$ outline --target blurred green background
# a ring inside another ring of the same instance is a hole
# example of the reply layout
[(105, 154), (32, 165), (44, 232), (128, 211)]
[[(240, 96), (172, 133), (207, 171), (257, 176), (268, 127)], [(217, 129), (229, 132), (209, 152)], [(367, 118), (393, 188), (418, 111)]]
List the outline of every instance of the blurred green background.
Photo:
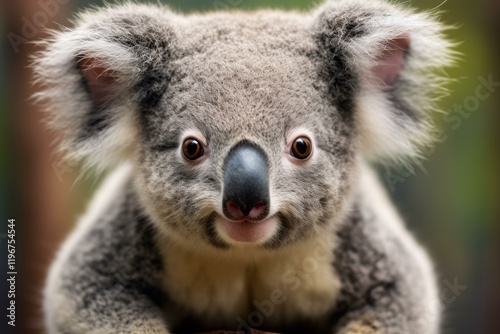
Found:
[[(416, 0), (403, 3), (425, 10), (437, 8), (442, 11), (443, 22), (457, 26), (449, 34), (452, 39), (461, 43), (457, 48), (463, 55), (457, 67), (449, 70), (449, 75), (457, 80), (450, 86), (450, 93), (439, 105), (451, 115), (435, 114), (440, 130), (438, 141), (426, 160), (415, 166), (413, 170), (379, 168), (381, 176), (410, 228), (431, 253), (438, 273), (444, 311), (444, 333), (468, 334), (473, 333), (500, 333), (500, 318), (499, 183), (500, 160), (498, 154), (500, 134), (499, 128), (500, 84), (486, 91), (482, 81), (490, 79), (500, 83), (500, 72), (498, 64), (500, 43), (500, 0), (446, 1)], [(12, 216), (18, 220), (17, 230), (20, 273), (21, 305), (18, 311), (19, 333), (42, 333), (39, 307), (40, 301), (40, 287), (54, 250), (83, 209), (86, 201), (96, 186), (95, 182), (74, 180), (78, 173), (78, 166), (68, 166), (51, 153), (50, 146), (53, 136), (43, 129), (40, 111), (26, 100), (33, 90), (29, 83), (31, 75), (27, 60), (36, 48), (26, 42), (41, 39), (45, 33), (41, 30), (15, 47), (8, 37), (13, 32), (23, 37), (23, 18), (34, 18), (41, 6), (39, 1), (18, 0), (4, 0), (0, 32), (4, 37), (0, 54), (0, 190), (0, 213), (3, 223)], [(174, 9), (187, 12), (220, 9), (237, 9), (248, 10), (264, 7), (306, 10), (313, 7), (319, 1), (281, 0), (163, 0)], [(67, 25), (67, 18), (72, 13), (91, 4), (102, 5), (103, 1), (75, 0), (54, 0), (61, 6), (45, 25), (56, 27), (55, 21)], [(1, 256), (5, 259), (5, 244), (0, 238)], [(490, 92), (484, 99), (476, 90), (482, 85), (481, 92)], [(6, 231), (3, 225), (0, 236)], [(5, 295), (2, 290), (2, 303)]]

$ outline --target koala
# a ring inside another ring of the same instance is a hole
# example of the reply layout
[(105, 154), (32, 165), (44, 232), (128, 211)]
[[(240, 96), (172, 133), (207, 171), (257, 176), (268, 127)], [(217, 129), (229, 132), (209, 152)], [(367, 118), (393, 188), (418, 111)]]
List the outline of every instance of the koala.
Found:
[(83, 333), (194, 333), (218, 330), (247, 332), (366, 334), (438, 334), (440, 313), (435, 275), (429, 257), (405, 227), (374, 171), (373, 163), (406, 163), (420, 157), (432, 139), (432, 116), (437, 98), (446, 93), (444, 69), (454, 63), (454, 44), (445, 37), (447, 28), (434, 12), (419, 13), (405, 6), (378, 0), (329, 0), (308, 12), (269, 10), (178, 14), (164, 6), (123, 3), (83, 12), (72, 27), (52, 34), (35, 60), (40, 102), (47, 108), (48, 123), (60, 133), (60, 150), (70, 159), (79, 159), (96, 170), (113, 170), (96, 194), (88, 210), (60, 250), (50, 270), (43, 298), (48, 333), (78, 334)]

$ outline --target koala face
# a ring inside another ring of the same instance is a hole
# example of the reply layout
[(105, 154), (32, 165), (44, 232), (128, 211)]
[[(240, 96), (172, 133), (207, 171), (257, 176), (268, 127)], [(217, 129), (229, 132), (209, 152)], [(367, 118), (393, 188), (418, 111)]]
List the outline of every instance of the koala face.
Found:
[(428, 14), (419, 14), (381, 1), (329, 1), (312, 13), (287, 13), (275, 11), (216, 13), (181, 16), (163, 7), (127, 4), (83, 14), (72, 29), (55, 34), (35, 64), (39, 82), (45, 85), (39, 97), (47, 103), (52, 125), (62, 133), (62, 150), (72, 158), (87, 158), (88, 163), (103, 167), (122, 160), (134, 161), (136, 189), (146, 210), (160, 230), (175, 239), (196, 245), (203, 243), (215, 248), (253, 247), (276, 248), (326, 232), (340, 222), (352, 186), (356, 180), (356, 164), (361, 159), (383, 158), (397, 160), (419, 156), (419, 148), (428, 142), (429, 118), (427, 114), (440, 91), (443, 80), (434, 70), (452, 63), (451, 45), (443, 36), (444, 27)]
[[(340, 211), (347, 196), (354, 162), (356, 139), (354, 125), (342, 117), (328, 95), (327, 83), (320, 77), (324, 65), (319, 59), (313, 36), (292, 19), (281, 21), (281, 28), (291, 34), (288, 44), (282, 45), (282, 37), (262, 27), (271, 26), (276, 18), (273, 14), (245, 17), (220, 15), (212, 21), (204, 20), (194, 23), (178, 39), (186, 42), (173, 45), (176, 52), (167, 70), (170, 79), (161, 98), (144, 115), (139, 164), (147, 202), (168, 231), (190, 239), (201, 239), (217, 247), (247, 243), (276, 247), (323, 232)], [(239, 22), (241, 31), (237, 33), (228, 28)], [(186, 146), (190, 144), (194, 155), (186, 154)], [(190, 51), (197, 45), (199, 49), (197, 53)], [(236, 165), (231, 170), (231, 157)], [(242, 158), (234, 158), (240, 150)]]

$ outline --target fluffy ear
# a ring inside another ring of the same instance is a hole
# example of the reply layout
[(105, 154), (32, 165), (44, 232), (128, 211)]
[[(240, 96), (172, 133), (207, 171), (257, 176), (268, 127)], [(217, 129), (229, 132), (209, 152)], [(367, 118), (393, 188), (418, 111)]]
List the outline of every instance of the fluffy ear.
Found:
[(402, 161), (406, 158), (414, 159), (420, 156), (420, 149), (432, 142), (430, 115), (437, 98), (446, 92), (444, 85), (448, 81), (441, 70), (445, 67), (452, 65), (454, 57), (452, 49), (453, 43), (446, 40), (443, 34), (447, 28), (438, 22), (436, 15), (432, 13), (416, 13), (409, 9), (377, 0), (338, 0), (325, 3), (315, 14), (315, 38), (318, 43), (325, 66), (323, 75), (327, 77), (330, 93), (342, 113), (346, 114), (354, 120), (360, 135), (360, 148), (366, 158), (388, 158)]
[(62, 134), (61, 147), (65, 155), (71, 158), (88, 158), (87, 162), (102, 168), (126, 157), (137, 141), (138, 127), (141, 113), (158, 101), (165, 90), (167, 81), (165, 76), (173, 33), (169, 25), (175, 18), (173, 14), (164, 8), (128, 4), (85, 13), (76, 20), (74, 28), (59, 32), (55, 32), (50, 40), (44, 43), (45, 49), (34, 57), (34, 68), (37, 76), (35, 81), (43, 87), (36, 97), (45, 104), (50, 125)]

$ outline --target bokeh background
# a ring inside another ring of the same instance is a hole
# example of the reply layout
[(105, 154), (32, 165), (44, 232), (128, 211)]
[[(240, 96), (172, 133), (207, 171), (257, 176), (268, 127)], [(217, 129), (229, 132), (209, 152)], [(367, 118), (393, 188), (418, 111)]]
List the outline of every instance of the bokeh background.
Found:
[[(500, 333), (500, 206), (499, 185), (500, 111), (500, 4), (500, 0), (437, 0), (415, 0), (404, 2), (423, 10), (440, 8), (444, 22), (455, 25), (456, 29), (450, 32), (450, 37), (461, 43), (457, 48), (462, 54), (462, 60), (448, 74), (457, 80), (452, 84), (450, 93), (441, 103), (442, 110), (448, 110), (451, 116), (435, 115), (440, 128), (439, 139), (425, 161), (414, 165), (413, 170), (379, 168), (380, 174), (410, 228), (428, 249), (436, 263), (444, 311), (444, 333), (470, 334), (475, 333)], [(59, 244), (82, 212), (89, 197), (100, 180), (77, 180), (80, 166), (67, 164), (54, 154), (51, 144), (56, 135), (47, 131), (43, 125), (43, 113), (27, 99), (36, 89), (30, 82), (32, 75), (28, 59), (38, 48), (32, 43), (46, 36), (45, 28), (68, 24), (68, 19), (74, 12), (93, 4), (102, 5), (102, 1), (80, 0), (1, 0), (0, 15), (0, 225), (0, 333), (44, 333), (41, 309), (41, 291), (47, 268)], [(319, 1), (301, 0), (162, 0), (174, 9), (187, 12), (220, 9), (235, 9), (248, 10), (265, 7), (305, 10), (314, 6)], [(6, 271), (6, 227), (8, 218), (16, 218), (16, 257), (17, 261), (16, 302), (16, 328), (7, 327), (5, 313), (7, 298)], [(483, 85), (489, 80), (499, 84)]]

